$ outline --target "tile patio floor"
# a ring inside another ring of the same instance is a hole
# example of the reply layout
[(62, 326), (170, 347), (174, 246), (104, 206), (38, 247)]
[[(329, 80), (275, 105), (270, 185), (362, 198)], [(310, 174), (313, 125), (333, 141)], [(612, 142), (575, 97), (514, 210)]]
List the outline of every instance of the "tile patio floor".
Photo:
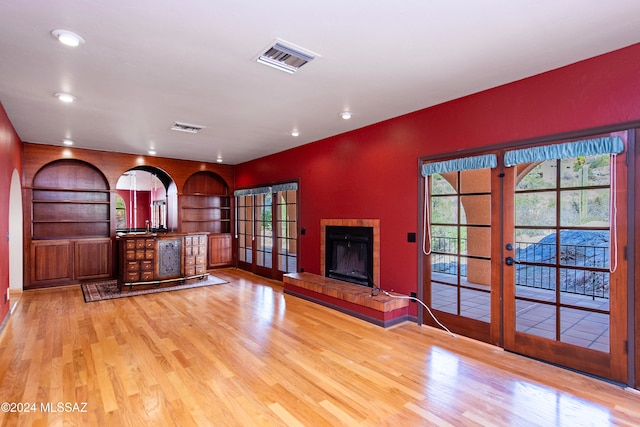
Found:
[[(579, 346), (609, 353), (609, 315), (564, 307), (560, 307), (560, 341)], [(555, 306), (530, 301), (516, 300), (516, 330), (522, 332), (555, 340), (557, 312)], [(460, 315), (485, 322), (490, 322), (490, 299), (489, 286), (470, 283), (466, 281), (462, 284), (476, 289), (460, 289)], [(432, 282), (432, 308), (449, 313), (457, 314), (457, 287)], [(598, 298), (562, 292), (560, 303), (568, 305), (609, 311), (609, 299)], [(515, 293), (519, 297), (551, 302), (555, 301), (555, 291), (518, 286)], [(433, 273), (433, 279), (451, 283), (456, 276), (440, 273)]]

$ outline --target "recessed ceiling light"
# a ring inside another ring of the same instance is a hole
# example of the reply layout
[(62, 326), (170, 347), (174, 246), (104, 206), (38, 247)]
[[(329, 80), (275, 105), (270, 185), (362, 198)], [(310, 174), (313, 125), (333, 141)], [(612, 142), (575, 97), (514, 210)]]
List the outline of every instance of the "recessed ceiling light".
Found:
[(149, 151), (148, 149), (148, 154), (151, 155), (156, 155), (156, 151), (152, 149), (150, 149)]
[(352, 113), (348, 111), (344, 111), (340, 113), (340, 117), (345, 120), (347, 120), (351, 118), (352, 117)]
[(59, 92), (54, 94), (54, 96), (60, 100), (62, 102), (67, 103), (71, 103), (75, 101), (76, 100), (75, 96), (72, 95), (67, 93), (62, 93)]
[(74, 144), (74, 142), (73, 141), (69, 139), (65, 139), (63, 142), (64, 145), (70, 146)]
[(291, 133), (291, 136), (296, 137), (297, 137), (301, 134), (300, 133), (298, 130), (293, 130)]
[(222, 163), (223, 161), (224, 160), (220, 157), (219, 157), (215, 160), (219, 163)]
[(73, 32), (66, 30), (60, 29), (56, 29), (52, 31), (51, 30), (51, 34), (62, 43), (68, 46), (75, 47), (85, 43), (85, 40), (79, 35)]

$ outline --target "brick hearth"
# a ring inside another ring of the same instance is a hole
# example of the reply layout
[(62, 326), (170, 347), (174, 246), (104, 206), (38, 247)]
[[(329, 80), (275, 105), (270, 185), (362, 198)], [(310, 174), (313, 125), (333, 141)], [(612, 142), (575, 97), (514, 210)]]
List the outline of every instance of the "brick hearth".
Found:
[[(395, 298), (382, 294), (371, 296), (371, 288), (309, 273), (291, 273), (284, 275), (283, 280), (285, 293), (293, 295), (333, 308), (383, 327), (387, 327), (408, 319), (408, 312), (409, 300), (405, 298)], [(395, 292), (391, 295), (400, 295)]]

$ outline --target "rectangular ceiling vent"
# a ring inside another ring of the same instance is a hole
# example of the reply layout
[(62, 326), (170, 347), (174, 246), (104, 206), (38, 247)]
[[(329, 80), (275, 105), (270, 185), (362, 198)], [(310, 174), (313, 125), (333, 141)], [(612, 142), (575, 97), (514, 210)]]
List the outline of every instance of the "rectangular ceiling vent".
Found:
[(184, 132), (196, 134), (206, 126), (202, 126), (191, 124), (180, 122), (176, 122), (171, 126), (171, 130)]
[(257, 62), (261, 63), (292, 74), (304, 65), (315, 59), (318, 55), (298, 47), (295, 47), (278, 39), (275, 43), (257, 58)]

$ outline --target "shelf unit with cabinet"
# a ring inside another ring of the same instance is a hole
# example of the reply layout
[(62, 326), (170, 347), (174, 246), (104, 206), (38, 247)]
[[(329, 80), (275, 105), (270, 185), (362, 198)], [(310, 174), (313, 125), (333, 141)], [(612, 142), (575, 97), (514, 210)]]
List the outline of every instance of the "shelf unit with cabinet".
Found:
[(38, 286), (95, 278), (106, 278), (112, 274), (112, 246), (110, 237), (111, 219), (110, 211), (111, 193), (107, 180), (100, 171), (88, 163), (71, 159), (52, 161), (37, 172), (34, 178), (32, 187), (27, 189), (30, 210), (28, 215), (31, 231), (29, 238), (30, 242), (30, 284)]
[(231, 245), (220, 244), (221, 241), (231, 241), (232, 218), (231, 199), (228, 186), (222, 178), (213, 172), (201, 171), (192, 175), (186, 180), (181, 198), (181, 230), (185, 233), (208, 233), (208, 249), (207, 268), (232, 264), (232, 252)]

